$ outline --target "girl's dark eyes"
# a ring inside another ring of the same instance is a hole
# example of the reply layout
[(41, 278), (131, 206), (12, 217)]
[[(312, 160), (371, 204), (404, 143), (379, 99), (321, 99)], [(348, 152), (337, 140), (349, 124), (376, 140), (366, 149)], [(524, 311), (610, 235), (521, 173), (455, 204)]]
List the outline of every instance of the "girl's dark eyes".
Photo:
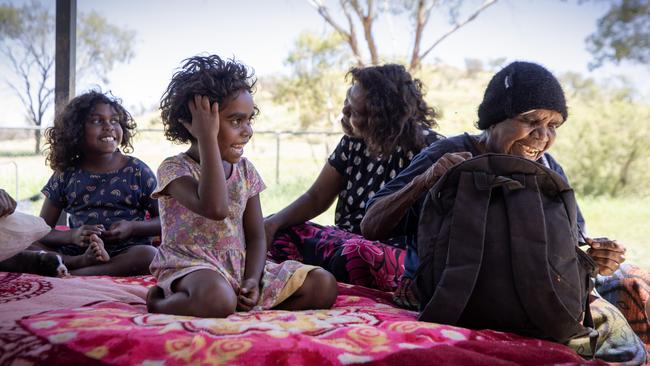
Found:
[[(104, 121), (104, 120), (97, 118), (92, 118), (88, 121), (90, 124), (97, 125), (101, 125)], [(112, 119), (108, 120), (109, 124), (114, 125), (119, 124), (119, 119), (115, 118), (110, 118)]]
[[(242, 119), (236, 119), (231, 121), (232, 125), (237, 128), (241, 126), (246, 120)], [(251, 118), (247, 120), (249, 125), (253, 125), (254, 121), (254, 118)]]

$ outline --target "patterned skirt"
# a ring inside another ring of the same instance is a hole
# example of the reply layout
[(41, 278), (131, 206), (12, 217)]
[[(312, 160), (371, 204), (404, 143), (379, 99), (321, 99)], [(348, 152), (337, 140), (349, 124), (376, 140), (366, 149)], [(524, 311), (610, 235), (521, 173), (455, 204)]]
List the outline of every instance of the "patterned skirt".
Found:
[(399, 279), (404, 271), (404, 250), (378, 241), (370, 241), (359, 235), (351, 233), (333, 226), (323, 226), (310, 222), (302, 224), (278, 231), (273, 242), (268, 254), (269, 259), (278, 262), (289, 260), (295, 260), (308, 264), (320, 266), (333, 274), (338, 281), (377, 289), (385, 291), (394, 291), (397, 287)]
[(634, 331), (641, 339), (646, 344), (650, 344), (650, 325), (647, 308), (650, 304), (650, 273), (633, 265), (623, 264), (612, 276), (604, 277), (599, 276), (596, 281), (596, 290), (604, 299), (613, 304), (621, 311)]

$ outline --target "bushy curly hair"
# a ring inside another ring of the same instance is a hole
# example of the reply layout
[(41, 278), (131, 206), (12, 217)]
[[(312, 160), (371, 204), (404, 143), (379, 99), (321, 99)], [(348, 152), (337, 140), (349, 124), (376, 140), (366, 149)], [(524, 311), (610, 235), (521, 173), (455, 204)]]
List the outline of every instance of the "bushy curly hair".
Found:
[(370, 153), (374, 155), (387, 155), (393, 152), (398, 146), (405, 150), (418, 151), (426, 145), (425, 137), (422, 132), (423, 128), (434, 128), (438, 125), (435, 120), (436, 114), (433, 108), (429, 107), (423, 97), (424, 93), (421, 81), (412, 77), (403, 65), (393, 64), (358, 68), (352, 68), (346, 76), (352, 78), (352, 85), (359, 83), (366, 92), (367, 125), (364, 135)]
[(47, 154), (46, 161), (53, 170), (61, 172), (70, 167), (76, 167), (83, 161), (84, 155), (85, 123), (91, 111), (95, 105), (103, 103), (111, 106), (117, 114), (119, 123), (123, 131), (123, 135), (120, 146), (124, 152), (129, 153), (133, 151), (131, 140), (135, 134), (136, 124), (129, 112), (121, 105), (121, 101), (110, 93), (106, 94), (96, 90), (91, 90), (70, 100), (63, 110), (55, 117), (54, 126), (46, 129), (45, 133)]
[[(181, 69), (174, 74), (168, 87), (161, 99), (160, 106), (166, 139), (176, 143), (185, 143), (190, 142), (194, 139), (181, 122), (191, 123), (191, 113), (187, 103), (196, 95), (208, 96), (211, 104), (216, 101), (221, 109), (225, 108), (226, 103), (242, 91), (247, 91), (253, 95), (256, 81), (252, 72), (244, 65), (234, 59), (224, 60), (215, 54), (207, 56), (195, 56), (184, 60)], [(259, 108), (255, 107), (255, 115)]]

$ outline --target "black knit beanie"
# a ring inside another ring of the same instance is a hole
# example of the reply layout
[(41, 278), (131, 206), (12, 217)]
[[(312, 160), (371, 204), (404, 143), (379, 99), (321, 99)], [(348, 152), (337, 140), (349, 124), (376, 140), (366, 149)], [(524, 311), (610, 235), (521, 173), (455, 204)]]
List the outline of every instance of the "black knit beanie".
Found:
[(521, 113), (534, 109), (546, 109), (559, 112), (566, 121), (568, 113), (565, 98), (562, 88), (557, 79), (546, 68), (534, 63), (517, 61), (510, 64), (495, 74), (486, 88), (483, 100), (478, 109), (478, 118), (477, 127), (483, 131), (492, 125), (513, 117)]

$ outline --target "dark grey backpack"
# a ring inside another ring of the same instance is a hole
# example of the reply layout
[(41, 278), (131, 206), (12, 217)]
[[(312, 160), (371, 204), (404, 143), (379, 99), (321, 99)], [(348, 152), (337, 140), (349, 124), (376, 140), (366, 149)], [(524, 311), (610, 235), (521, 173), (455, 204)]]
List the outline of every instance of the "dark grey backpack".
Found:
[(579, 249), (579, 232), (576, 220), (577, 208), (573, 191), (560, 175), (540, 164), (516, 156), (499, 154), (485, 154), (460, 163), (446, 172), (428, 193), (422, 211), (418, 229), (418, 255), (421, 261), (412, 287), (420, 302), (420, 320), (479, 329), (488, 328), (564, 342), (574, 337), (591, 334), (593, 347), (595, 342), (589, 310), (588, 296), (593, 287), (596, 265), (588, 255)]

